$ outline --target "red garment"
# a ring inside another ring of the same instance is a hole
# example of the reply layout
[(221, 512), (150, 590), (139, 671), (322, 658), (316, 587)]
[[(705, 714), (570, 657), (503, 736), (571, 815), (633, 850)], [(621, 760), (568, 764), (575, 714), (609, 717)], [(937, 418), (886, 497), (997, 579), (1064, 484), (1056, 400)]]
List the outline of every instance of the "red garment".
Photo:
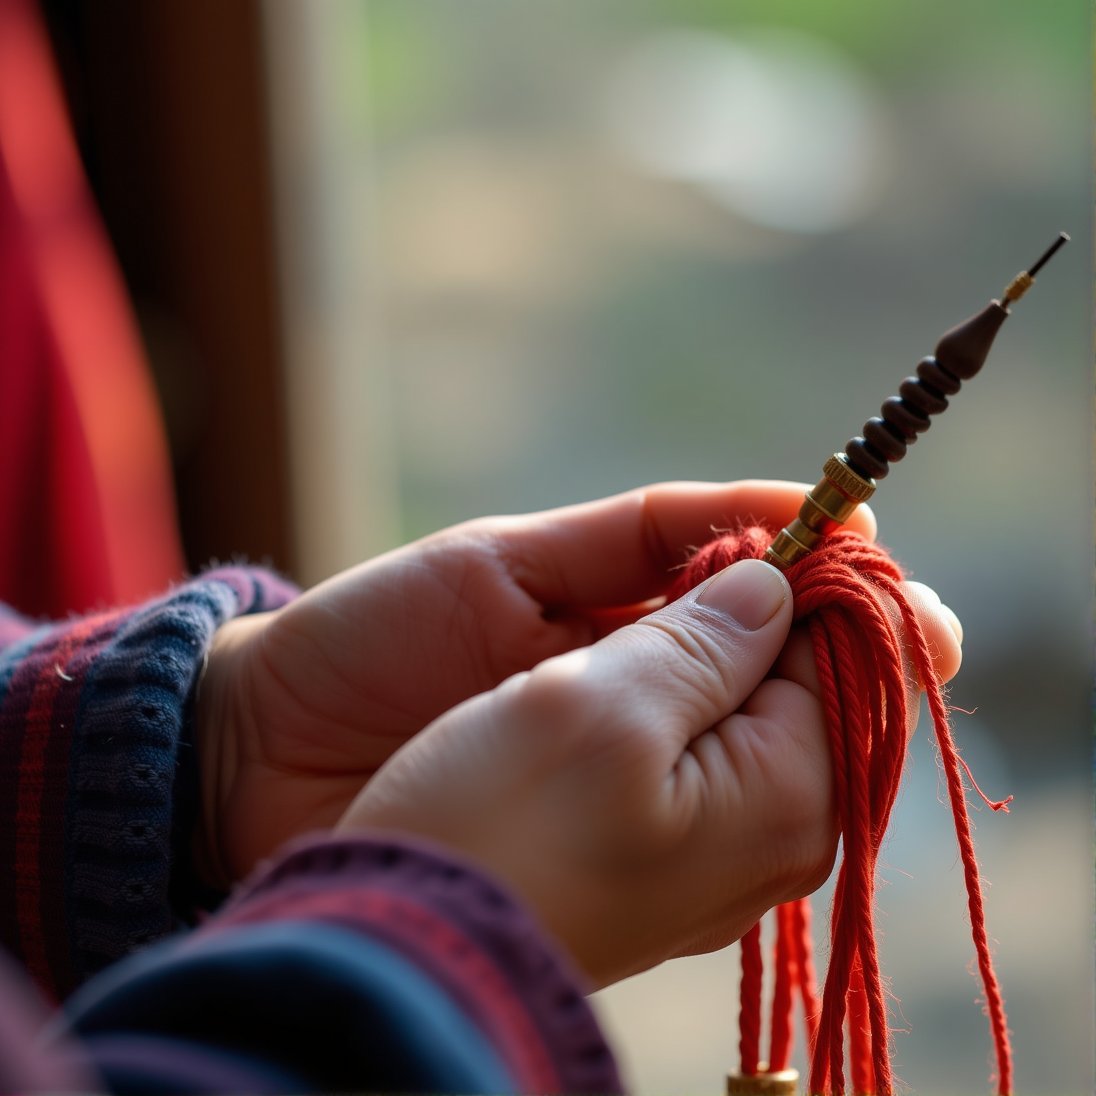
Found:
[(58, 616), (107, 604), (129, 603), (148, 596), (183, 575), (166, 443), (127, 295), (80, 166), (41, 17), (29, 0), (0, 0), (0, 598), (28, 613)]

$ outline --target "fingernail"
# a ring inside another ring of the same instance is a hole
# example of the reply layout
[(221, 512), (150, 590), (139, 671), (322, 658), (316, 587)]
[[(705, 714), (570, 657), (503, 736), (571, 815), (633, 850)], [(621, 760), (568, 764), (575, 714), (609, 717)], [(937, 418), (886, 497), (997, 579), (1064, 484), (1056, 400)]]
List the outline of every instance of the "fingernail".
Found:
[(788, 583), (775, 568), (760, 560), (749, 559), (736, 563), (711, 579), (698, 595), (697, 602), (727, 615), (748, 631), (756, 631), (770, 621), (782, 607), (789, 595)]

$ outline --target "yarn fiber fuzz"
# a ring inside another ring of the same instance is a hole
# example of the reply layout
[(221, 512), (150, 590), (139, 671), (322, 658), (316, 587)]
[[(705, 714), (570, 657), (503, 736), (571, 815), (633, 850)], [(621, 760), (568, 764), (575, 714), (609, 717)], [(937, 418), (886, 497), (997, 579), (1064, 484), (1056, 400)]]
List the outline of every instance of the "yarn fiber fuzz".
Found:
[[(986, 935), (983, 897), (967, 809), (963, 772), (970, 775), (953, 742), (943, 687), (917, 617), (902, 588), (903, 572), (884, 549), (849, 531), (838, 531), (823, 539), (815, 550), (785, 571), (794, 595), (794, 619), (809, 630), (818, 671), (832, 757), (842, 855), (830, 914), (828, 967), (819, 995), (812, 956), (809, 901), (804, 899), (776, 908), (768, 1057), (761, 1054), (763, 959), (759, 924), (743, 938), (739, 1026), (740, 1071), (747, 1076), (787, 1069), (792, 1049), (794, 999), (803, 1007), (810, 1062), (808, 1092), (815, 1096), (844, 1096), (847, 1066), (853, 1093), (889, 1096), (894, 1092), (886, 998), (874, 937), (875, 877), (880, 848), (900, 784), (907, 749), (907, 672), (914, 672), (924, 687), (946, 782), (964, 876), (972, 935), (995, 1054), (997, 1096), (1009, 1096), (1012, 1088), (1012, 1060), (1004, 1006)], [(739, 559), (763, 557), (774, 531), (752, 525), (718, 537), (697, 550), (678, 575), (669, 596), (678, 597)], [(1007, 803), (987, 800), (971, 776), (971, 785), (991, 808), (1007, 810)]]

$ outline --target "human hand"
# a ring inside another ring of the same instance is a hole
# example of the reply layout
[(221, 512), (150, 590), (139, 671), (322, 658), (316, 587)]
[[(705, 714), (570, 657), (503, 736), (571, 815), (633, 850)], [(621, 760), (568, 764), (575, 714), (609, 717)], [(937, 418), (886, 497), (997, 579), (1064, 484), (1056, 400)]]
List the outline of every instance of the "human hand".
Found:
[[(772, 905), (805, 895), (821, 884), (831, 870), (838, 842), (830, 754), (811, 646), (804, 632), (791, 630), (792, 598), (783, 575), (758, 560), (737, 563), (686, 596), (584, 649), (556, 656), (447, 712), (391, 759), (343, 817), (340, 829), (392, 828), (429, 838), (474, 858), (519, 893), (598, 987), (680, 954), (712, 950), (737, 939)], [(907, 583), (907, 592), (944, 680), (956, 671), (961, 656), (959, 623), (927, 587)]]
[[(595, 502), (532, 515), (476, 520), (436, 534), (335, 576), (276, 613), (239, 618), (222, 627), (215, 638), (200, 690), (196, 717), (203, 804), (194, 847), (198, 871), (207, 882), (226, 887), (285, 840), (303, 831), (333, 826), (368, 779), (392, 753), (445, 711), (554, 655), (586, 645), (652, 610), (691, 547), (710, 539), (713, 526), (730, 527), (754, 519), (780, 528), (797, 513), (807, 484), (744, 481), (730, 484), (663, 484)], [(861, 507), (848, 525), (871, 539), (876, 527), (868, 507)]]

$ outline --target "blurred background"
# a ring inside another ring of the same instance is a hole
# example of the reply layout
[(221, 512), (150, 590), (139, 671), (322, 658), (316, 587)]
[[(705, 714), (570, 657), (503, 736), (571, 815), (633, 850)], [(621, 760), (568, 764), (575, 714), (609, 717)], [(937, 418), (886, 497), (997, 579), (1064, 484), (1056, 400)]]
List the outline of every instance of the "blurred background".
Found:
[[(472, 516), (552, 507), (663, 479), (768, 477), (810, 480), (952, 324), (977, 310), (1065, 229), (1074, 237), (1004, 327), (988, 366), (881, 488), (874, 503), (884, 544), (958, 612), (966, 629), (964, 668), (952, 687), (957, 741), (989, 796), (1016, 795), (1011, 815), (975, 814), (990, 926), (1012, 1025), (1019, 1091), (1039, 1096), (1092, 1090), (1094, 1027), (1091, 686), (1093, 552), (1091, 6), (1078, 0), (827, 0), (326, 0), (319, 2), (48, 0), (44, 8), (83, 162), (125, 278), (165, 417), (183, 546), (191, 569), (235, 554), (271, 562), (305, 584), (412, 537)], [(928, 734), (918, 734), (885, 856), (879, 902), (882, 958), (893, 992), (897, 1075), (917, 1094), (988, 1092), (989, 1053), (951, 823)], [(666, 965), (595, 998), (636, 1093), (717, 1093), (735, 1060), (736, 955), (727, 953)]]

